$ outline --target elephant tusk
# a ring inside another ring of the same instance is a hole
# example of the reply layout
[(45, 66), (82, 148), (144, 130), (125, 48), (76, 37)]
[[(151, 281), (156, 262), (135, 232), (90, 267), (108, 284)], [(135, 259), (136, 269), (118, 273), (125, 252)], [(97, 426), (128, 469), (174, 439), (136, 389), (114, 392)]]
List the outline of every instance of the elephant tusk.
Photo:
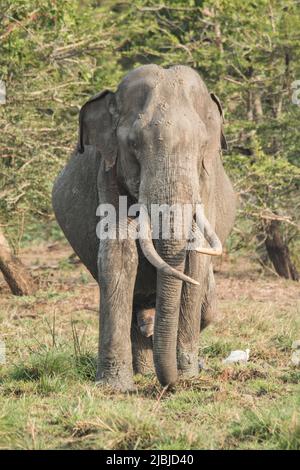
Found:
[(139, 238), (140, 245), (143, 253), (147, 260), (155, 267), (160, 271), (164, 273), (172, 276), (178, 279), (195, 285), (199, 285), (199, 283), (188, 276), (178, 271), (170, 266), (159, 256), (154, 247), (152, 240), (148, 240)]
[[(222, 255), (222, 244), (214, 230), (212, 228), (209, 222), (203, 214), (201, 214), (200, 222), (199, 225), (193, 220), (192, 234), (195, 239), (196, 247), (192, 250), (200, 253), (205, 254), (213, 256), (218, 256)], [(206, 240), (210, 244), (210, 248), (202, 247), (203, 235)]]
[(181, 272), (172, 267), (161, 258), (155, 249), (152, 239), (151, 232), (151, 228), (148, 214), (143, 211), (142, 217), (139, 218), (139, 222), (143, 224), (143, 236), (139, 235), (139, 242), (143, 253), (147, 260), (157, 269), (165, 274), (172, 276), (182, 281), (190, 283), (194, 285), (199, 285), (199, 283), (193, 279)]

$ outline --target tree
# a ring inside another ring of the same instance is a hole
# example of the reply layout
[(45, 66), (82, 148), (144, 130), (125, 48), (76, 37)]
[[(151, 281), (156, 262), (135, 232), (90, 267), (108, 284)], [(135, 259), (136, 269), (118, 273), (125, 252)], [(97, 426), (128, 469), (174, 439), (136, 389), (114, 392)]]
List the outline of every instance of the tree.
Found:
[(30, 295), (34, 293), (37, 287), (34, 280), (27, 269), (17, 257), (13, 255), (6, 239), (0, 227), (0, 269), (11, 290), (14, 295)]
[(228, 1), (219, 2), (212, 20), (217, 22), (222, 33), (223, 45), (221, 53), (222, 58), (220, 72), (222, 83), (229, 82), (229, 87), (223, 87), (225, 94), (230, 101), (231, 111), (229, 116), (232, 148), (231, 157), (228, 162), (244, 201), (242, 217), (252, 219), (251, 232), (264, 239), (267, 253), (279, 275), (295, 280), (300, 279), (287, 245), (299, 236), (299, 227), (296, 222), (299, 218), (300, 197), (299, 190), (300, 184), (299, 155), (296, 130), (300, 115), (299, 109), (292, 101), (292, 84), (299, 75), (300, 43), (298, 32), (300, 25), (299, 14), (300, 8), (296, 1), (268, 1), (264, 0), (248, 3)]

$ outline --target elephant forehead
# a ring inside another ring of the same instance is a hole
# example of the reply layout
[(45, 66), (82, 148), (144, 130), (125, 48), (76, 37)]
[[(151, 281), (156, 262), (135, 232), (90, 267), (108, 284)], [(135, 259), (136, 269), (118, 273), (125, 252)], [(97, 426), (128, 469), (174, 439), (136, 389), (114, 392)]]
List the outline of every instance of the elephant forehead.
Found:
[(176, 65), (169, 68), (164, 68), (153, 64), (149, 64), (137, 68), (129, 72), (123, 79), (120, 84), (119, 88), (127, 87), (129, 84), (141, 81), (142, 82), (147, 83), (151, 86), (155, 85), (159, 83), (162, 84), (162, 81), (173, 81), (179, 84), (186, 83), (184, 84), (193, 86), (197, 85), (200, 86), (204, 83), (196, 71), (187, 66), (180, 65)]
[(145, 95), (150, 92), (154, 90), (164, 78), (164, 71), (161, 67), (155, 66), (145, 66), (134, 70), (127, 74), (121, 82), (118, 88), (117, 94), (122, 98), (126, 100), (130, 95), (140, 94), (140, 95), (144, 94)]
[(140, 67), (132, 71), (123, 79), (118, 88), (117, 92), (119, 105), (123, 109), (132, 108), (143, 108), (150, 100), (154, 101), (157, 106), (165, 106), (170, 102), (175, 101), (180, 102), (180, 99), (192, 96), (190, 95), (207, 93), (207, 90), (203, 82), (197, 73), (189, 67), (183, 66), (175, 66), (167, 69), (154, 65), (150, 65)]

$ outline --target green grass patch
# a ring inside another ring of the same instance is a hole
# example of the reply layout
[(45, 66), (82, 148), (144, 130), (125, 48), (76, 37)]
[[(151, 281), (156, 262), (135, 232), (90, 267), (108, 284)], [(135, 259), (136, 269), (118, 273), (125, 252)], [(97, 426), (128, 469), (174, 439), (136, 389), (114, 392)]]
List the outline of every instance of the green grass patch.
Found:
[[(33, 297), (10, 299), (0, 310), (1, 337), (6, 343), (7, 363), (0, 368), (0, 449), (160, 449), (299, 449), (299, 423), (300, 371), (290, 364), (291, 342), (299, 337), (300, 325), (298, 307), (291, 304), (283, 309), (274, 302), (264, 303), (241, 298), (236, 301), (223, 301), (220, 306), (225, 314), (222, 321), (206, 329), (199, 337), (199, 353), (206, 366), (193, 380), (179, 380), (174, 391), (163, 393), (154, 373), (135, 376), (136, 392), (128, 394), (116, 393), (108, 387), (95, 387), (98, 317), (94, 309), (79, 308), (76, 304), (78, 297), (83, 305), (94, 306), (89, 299), (90, 291), (81, 283), (79, 271), (77, 277), (78, 284), (70, 291), (56, 288), (56, 283)], [(234, 349), (245, 349), (250, 348), (249, 362), (245, 364), (223, 364), (222, 360)]]

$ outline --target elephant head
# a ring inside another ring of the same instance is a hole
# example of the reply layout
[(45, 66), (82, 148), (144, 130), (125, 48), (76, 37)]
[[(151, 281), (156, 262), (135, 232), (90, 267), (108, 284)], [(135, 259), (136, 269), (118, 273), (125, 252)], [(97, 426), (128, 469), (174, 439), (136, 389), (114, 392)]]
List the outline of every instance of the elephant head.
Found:
[[(86, 145), (95, 147), (102, 159), (101, 172), (115, 175), (116, 187), (122, 187), (131, 198), (150, 210), (152, 204), (165, 204), (169, 206), (190, 204), (194, 207), (205, 199), (204, 193), (211, 193), (214, 189), (215, 180), (214, 167), (221, 145), (225, 143), (222, 128), (222, 108), (216, 96), (208, 93), (207, 88), (197, 73), (188, 67), (176, 66), (166, 69), (153, 65), (141, 67), (129, 73), (123, 80), (115, 93), (107, 90), (95, 96), (84, 105), (80, 113), (79, 152), (83, 152)], [(192, 279), (184, 272), (188, 239), (165, 239), (159, 235), (158, 240), (152, 241), (150, 221), (146, 217), (144, 221), (148, 226), (147, 235), (139, 239), (142, 251), (149, 262), (157, 268), (157, 293), (154, 335), (154, 361), (157, 375), (162, 385), (173, 384), (177, 379), (176, 347), (179, 313), (181, 298), (182, 281), (198, 284), (197, 279)], [(220, 254), (222, 247), (212, 225), (204, 216), (199, 228), (211, 247), (198, 246), (197, 251), (211, 255)], [(197, 239), (198, 228), (193, 220), (193, 233)], [(208, 189), (201, 186), (206, 185), (208, 180), (212, 186)]]

